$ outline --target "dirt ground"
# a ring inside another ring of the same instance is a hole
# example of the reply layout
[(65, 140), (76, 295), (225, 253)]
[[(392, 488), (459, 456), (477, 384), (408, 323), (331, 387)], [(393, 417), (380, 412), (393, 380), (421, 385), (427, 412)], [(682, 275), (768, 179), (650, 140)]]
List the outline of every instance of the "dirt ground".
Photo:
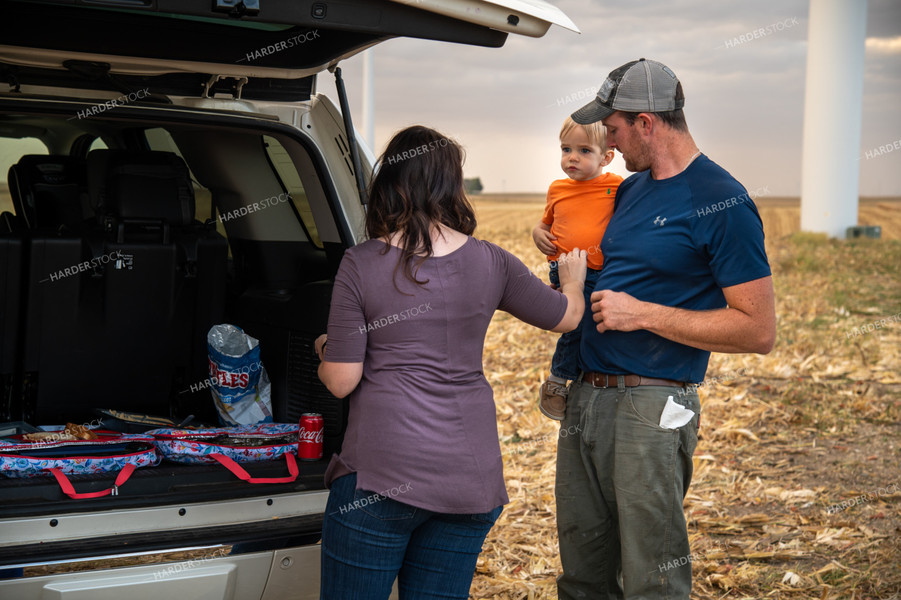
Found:
[[(767, 356), (713, 354), (701, 393), (703, 415), (693, 481), (683, 506), (689, 521), (695, 599), (888, 599), (901, 597), (901, 475), (898, 465), (901, 424), (901, 200), (861, 201), (860, 223), (882, 225), (882, 239), (838, 241), (799, 232), (800, 211), (797, 199), (764, 199), (759, 203), (776, 290), (778, 327), (776, 348)], [(471, 592), (474, 600), (556, 599), (555, 578), (561, 571), (557, 550), (553, 488), (558, 426), (536, 410), (537, 390), (546, 374), (557, 335), (538, 331), (499, 312), (486, 339), (486, 373), (495, 390), (507, 485), (511, 500), (486, 542)], [(533, 247), (529, 231), (541, 216), (542, 196), (480, 196), (473, 199), (479, 219), (478, 237), (492, 241), (513, 252), (544, 278), (542, 255)]]

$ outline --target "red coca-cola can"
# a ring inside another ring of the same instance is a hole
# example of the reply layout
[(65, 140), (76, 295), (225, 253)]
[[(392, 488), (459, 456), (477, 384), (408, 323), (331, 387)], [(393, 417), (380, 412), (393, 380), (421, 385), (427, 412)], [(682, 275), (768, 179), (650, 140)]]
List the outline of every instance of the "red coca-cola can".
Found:
[(320, 460), (323, 455), (323, 445), (324, 423), (322, 415), (318, 413), (305, 413), (301, 415), (299, 425), (298, 459), (306, 461), (313, 461)]

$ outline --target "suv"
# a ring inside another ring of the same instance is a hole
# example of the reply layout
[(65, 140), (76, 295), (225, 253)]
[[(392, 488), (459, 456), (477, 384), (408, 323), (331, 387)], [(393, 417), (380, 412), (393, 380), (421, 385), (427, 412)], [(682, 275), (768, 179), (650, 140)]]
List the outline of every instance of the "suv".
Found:
[[(249, 485), (218, 466), (168, 464), (137, 470), (115, 495), (69, 500), (52, 477), (0, 478), (0, 598), (156, 599), (175, 591), (192, 598), (318, 598), (320, 528), (327, 495), (322, 480), (328, 457), (340, 448), (347, 406), (319, 383), (312, 341), (325, 330), (333, 278), (345, 249), (364, 239), (365, 185), (373, 167), (373, 154), (355, 140), (338, 62), (389, 38), (404, 36), (493, 47), (502, 46), (510, 32), (540, 38), (553, 23), (576, 30), (569, 18), (541, 0), (202, 0), (63, 0), (56, 2), (0, 1), (0, 81), (10, 87), (0, 93), (0, 138), (31, 141), (9, 170), (9, 199), (0, 210), (0, 436), (65, 423), (124, 427), (134, 413), (179, 422), (216, 423), (209, 382), (206, 335), (212, 324), (231, 322), (259, 340), (269, 377), (275, 422), (296, 422), (303, 412), (324, 415), (324, 460), (303, 463), (295, 482)], [(314, 90), (318, 72), (335, 71), (342, 110)], [(114, 475), (71, 476), (79, 493), (111, 488)], [(283, 476), (284, 464), (257, 463), (247, 467), (256, 478)]]

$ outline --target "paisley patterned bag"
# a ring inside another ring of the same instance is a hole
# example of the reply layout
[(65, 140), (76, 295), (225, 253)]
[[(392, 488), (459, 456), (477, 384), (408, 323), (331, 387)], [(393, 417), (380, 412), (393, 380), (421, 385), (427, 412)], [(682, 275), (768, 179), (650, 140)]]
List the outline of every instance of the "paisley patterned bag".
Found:
[[(153, 437), (158, 452), (164, 459), (185, 464), (205, 464), (220, 463), (241, 479), (250, 483), (283, 483), (295, 481), (298, 473), (295, 457), (297, 450), (299, 424), (264, 423), (263, 424), (189, 430), (174, 428), (165, 428), (148, 431), (145, 435)], [(277, 478), (252, 478), (238, 463), (271, 461), (285, 457), (290, 476)]]
[[(10, 477), (31, 477), (50, 475), (55, 476), (64, 493), (72, 498), (94, 498), (107, 495), (116, 495), (119, 487), (127, 480), (136, 468), (157, 465), (161, 461), (153, 444), (153, 439), (145, 435), (122, 434), (110, 431), (95, 431), (96, 439), (86, 440), (65, 440), (51, 435), (46, 440), (34, 441), (26, 440), (21, 434), (0, 439), (0, 474)], [(67, 475), (95, 474), (118, 472), (114, 487), (105, 490), (81, 493), (75, 491)]]

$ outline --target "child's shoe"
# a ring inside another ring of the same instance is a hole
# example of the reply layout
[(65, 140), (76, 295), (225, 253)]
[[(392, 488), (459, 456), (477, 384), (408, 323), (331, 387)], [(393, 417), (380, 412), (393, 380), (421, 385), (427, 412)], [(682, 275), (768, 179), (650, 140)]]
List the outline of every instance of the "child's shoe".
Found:
[(539, 410), (546, 416), (554, 420), (562, 421), (565, 414), (566, 399), (568, 394), (568, 387), (564, 384), (549, 380), (543, 383), (540, 388), (539, 399)]

